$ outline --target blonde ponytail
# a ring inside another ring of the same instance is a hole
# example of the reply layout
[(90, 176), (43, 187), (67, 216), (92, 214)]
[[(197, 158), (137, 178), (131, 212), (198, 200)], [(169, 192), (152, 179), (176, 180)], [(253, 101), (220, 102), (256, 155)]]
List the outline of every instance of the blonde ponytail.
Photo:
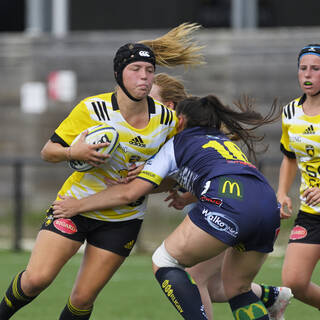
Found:
[(156, 64), (167, 67), (172, 67), (180, 65), (184, 65), (185, 67), (205, 64), (204, 58), (201, 51), (204, 47), (195, 42), (193, 38), (193, 33), (201, 28), (201, 25), (194, 23), (184, 23), (169, 31), (169, 32), (162, 36), (153, 40), (143, 40), (139, 42), (150, 47), (154, 52), (156, 59)]

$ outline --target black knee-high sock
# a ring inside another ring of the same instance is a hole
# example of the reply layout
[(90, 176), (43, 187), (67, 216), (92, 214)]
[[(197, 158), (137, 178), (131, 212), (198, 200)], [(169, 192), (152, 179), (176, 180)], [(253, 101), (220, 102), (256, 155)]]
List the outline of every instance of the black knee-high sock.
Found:
[(67, 304), (60, 315), (59, 320), (88, 320), (90, 317), (93, 309), (93, 305), (91, 308), (87, 309), (81, 309), (77, 308), (71, 304), (70, 297)]
[(1, 320), (5, 320), (10, 319), (11, 316), (21, 308), (31, 302), (36, 296), (32, 297), (30, 297), (26, 296), (22, 290), (21, 285), (21, 277), (24, 271), (23, 271), (18, 274), (15, 277), (8, 288), (5, 295), (0, 304), (0, 318)]
[(265, 320), (269, 319), (268, 311), (262, 302), (253, 292), (252, 290), (234, 297), (228, 301), (231, 308), (233, 315), (234, 319), (243, 320)]
[(189, 275), (183, 270), (178, 268), (170, 267), (163, 267), (158, 270), (155, 275), (163, 291), (169, 300), (184, 319), (192, 320), (196, 319), (199, 320), (207, 318), (201, 299), (200, 294), (197, 287), (195, 283)]
[(260, 299), (267, 308), (271, 307), (274, 303), (279, 294), (279, 288), (277, 287), (272, 286), (268, 286), (261, 284), (260, 286), (262, 289), (262, 294)]

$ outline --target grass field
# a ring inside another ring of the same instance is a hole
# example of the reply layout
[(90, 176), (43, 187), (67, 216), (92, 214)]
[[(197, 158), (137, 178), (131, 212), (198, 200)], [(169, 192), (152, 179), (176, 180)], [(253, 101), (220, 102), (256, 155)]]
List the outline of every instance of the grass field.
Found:
[[(143, 255), (133, 254), (125, 263), (111, 281), (104, 289), (97, 299), (91, 319), (96, 320), (167, 320), (180, 319), (172, 306), (163, 295), (151, 271), (151, 260), (150, 255)], [(52, 285), (31, 304), (18, 312), (13, 319), (22, 320), (57, 320), (60, 312), (63, 308), (70, 292), (82, 255), (78, 254), (68, 263)], [(28, 252), (17, 253), (6, 250), (0, 250), (0, 285), (1, 295), (5, 291), (12, 277), (26, 265), (29, 256)], [(280, 284), (280, 272), (283, 258), (269, 257), (257, 278), (257, 283)], [(286, 320), (318, 319), (320, 315), (319, 311), (303, 304), (294, 299), (286, 311)], [(215, 320), (233, 319), (228, 304), (221, 303), (213, 305)], [(314, 279), (320, 279), (320, 270), (319, 267), (314, 275)]]

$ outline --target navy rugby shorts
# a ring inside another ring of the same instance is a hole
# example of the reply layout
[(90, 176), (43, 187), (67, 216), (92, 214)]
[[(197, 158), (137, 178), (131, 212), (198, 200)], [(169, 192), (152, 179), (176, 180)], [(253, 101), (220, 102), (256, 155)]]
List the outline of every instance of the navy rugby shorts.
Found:
[(267, 182), (250, 175), (232, 175), (228, 176), (221, 176), (213, 178), (206, 193), (202, 195), (196, 206), (190, 211), (189, 216), (193, 223), (206, 232), (228, 245), (236, 248), (241, 251), (246, 251), (253, 250), (266, 253), (273, 251), (273, 246), (278, 234), (280, 230), (280, 214), (279, 205), (274, 191)]
[(41, 230), (48, 230), (56, 233), (62, 236), (82, 243), (86, 240), (90, 244), (96, 247), (107, 250), (126, 257), (129, 255), (137, 239), (141, 226), (143, 220), (139, 219), (135, 219), (126, 221), (114, 222), (103, 221), (92, 219), (79, 215), (73, 217), (68, 219), (54, 219), (52, 213), (52, 208), (50, 208), (47, 213), (47, 217), (41, 227)]

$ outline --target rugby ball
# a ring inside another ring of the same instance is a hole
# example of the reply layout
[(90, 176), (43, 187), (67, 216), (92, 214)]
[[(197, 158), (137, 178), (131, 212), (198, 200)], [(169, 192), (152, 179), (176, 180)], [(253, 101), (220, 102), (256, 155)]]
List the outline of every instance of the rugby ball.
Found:
[[(107, 125), (98, 125), (91, 127), (87, 128), (88, 133), (85, 138), (85, 142), (88, 144), (97, 144), (106, 142), (110, 142), (108, 146), (103, 148), (97, 149), (98, 152), (102, 154), (107, 154), (112, 155), (117, 148), (119, 144), (119, 135), (115, 128), (111, 126)], [(77, 171), (85, 172), (95, 167), (90, 164), (81, 160), (71, 160), (67, 162), (71, 168)], [(79, 140), (81, 133), (73, 140), (71, 146), (75, 144)], [(105, 162), (106, 162), (110, 159), (106, 159)]]

